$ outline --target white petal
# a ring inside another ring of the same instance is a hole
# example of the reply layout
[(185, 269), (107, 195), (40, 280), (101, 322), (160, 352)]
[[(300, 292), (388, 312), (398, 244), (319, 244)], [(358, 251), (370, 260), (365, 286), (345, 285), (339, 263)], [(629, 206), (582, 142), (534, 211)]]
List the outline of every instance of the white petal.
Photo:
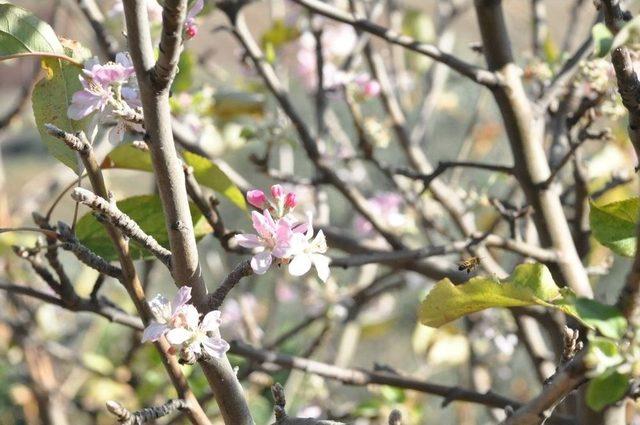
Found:
[(322, 282), (326, 282), (330, 274), (329, 263), (330, 265), (330, 258), (326, 256), (318, 254), (314, 254), (312, 257), (312, 261), (316, 269), (318, 276)]
[(193, 333), (185, 328), (176, 328), (172, 329), (166, 333), (166, 338), (170, 344), (175, 345), (179, 345), (190, 339), (192, 337)]
[(200, 325), (200, 329), (205, 332), (213, 331), (218, 328), (221, 322), (220, 318), (221, 316), (221, 311), (215, 310), (206, 314), (203, 319)]
[(171, 307), (168, 299), (162, 295), (158, 294), (148, 303), (151, 310), (157, 321), (161, 323), (165, 323), (171, 316)]
[(303, 254), (296, 255), (292, 260), (289, 265), (288, 269), (290, 274), (294, 276), (302, 276), (310, 270), (312, 264), (310, 256), (306, 254), (302, 253)]
[(166, 325), (155, 322), (151, 322), (144, 330), (142, 337), (142, 342), (153, 341), (157, 341), (163, 334), (167, 329)]
[(252, 268), (256, 274), (264, 274), (269, 268), (272, 262), (272, 256), (270, 252), (262, 252), (253, 256), (250, 263)]
[(180, 307), (186, 304), (191, 298), (191, 292), (192, 288), (188, 286), (182, 286), (178, 291), (174, 297), (172, 301), (172, 308), (174, 312)]
[(186, 304), (180, 308), (178, 312), (184, 316), (186, 323), (186, 327), (193, 330), (197, 329), (199, 321), (199, 313), (195, 307), (191, 304)]
[(219, 359), (223, 357), (230, 347), (228, 343), (221, 338), (213, 337), (202, 342), (202, 347), (207, 354), (212, 357)]

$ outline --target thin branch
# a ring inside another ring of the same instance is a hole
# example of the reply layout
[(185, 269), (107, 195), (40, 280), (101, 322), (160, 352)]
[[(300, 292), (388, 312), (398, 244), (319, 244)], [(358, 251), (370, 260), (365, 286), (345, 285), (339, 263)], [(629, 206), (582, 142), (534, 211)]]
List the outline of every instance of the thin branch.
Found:
[(209, 311), (218, 309), (222, 304), (228, 294), (242, 278), (253, 274), (253, 271), (251, 267), (250, 260), (244, 260), (235, 267), (226, 277), (214, 292), (209, 295), (207, 303)]
[(171, 270), (171, 261), (172, 257), (171, 252), (162, 246), (150, 235), (146, 234), (134, 220), (118, 209), (115, 203), (110, 202), (83, 188), (76, 188), (71, 192), (71, 197), (75, 200), (89, 207), (95, 211), (104, 215), (108, 221), (118, 228), (125, 235), (138, 243), (150, 252)]
[(173, 399), (159, 406), (148, 407), (132, 413), (117, 402), (113, 401), (107, 401), (106, 406), (110, 413), (112, 413), (116, 418), (119, 424), (124, 425), (141, 425), (155, 420), (168, 415), (177, 410), (183, 410), (187, 409), (187, 404), (185, 400), (179, 399)]
[(63, 243), (62, 248), (73, 253), (81, 262), (105, 275), (107, 275), (119, 280), (122, 279), (122, 270), (118, 267), (111, 264), (103, 258), (79, 242), (71, 230), (71, 228), (64, 223), (59, 222), (58, 225), (60, 239)]
[(494, 164), (489, 164), (471, 161), (440, 161), (434, 171), (428, 174), (423, 174), (404, 169), (397, 169), (393, 171), (396, 173), (411, 178), (422, 181), (426, 187), (429, 187), (432, 181), (451, 168), (461, 167), (466, 168), (475, 168), (477, 169), (513, 175), (514, 171), (513, 167)]
[(440, 396), (450, 400), (477, 403), (492, 407), (501, 408), (508, 406), (516, 408), (521, 406), (520, 402), (489, 392), (484, 394), (460, 388), (430, 383), (390, 373), (338, 367), (333, 365), (305, 358), (297, 357), (253, 347), (239, 341), (231, 341), (231, 353), (259, 362), (273, 364), (286, 369), (297, 369), (326, 378), (338, 381), (346, 385), (363, 386), (372, 384), (387, 385)]
[(453, 55), (443, 52), (434, 45), (419, 42), (403, 34), (399, 34), (392, 30), (381, 26), (366, 19), (355, 17), (351, 14), (336, 8), (328, 4), (318, 0), (292, 0), (296, 3), (308, 9), (313, 12), (352, 26), (356, 29), (372, 34), (385, 40), (390, 43), (402, 46), (408, 49), (427, 56), (450, 67), (461, 74), (480, 84), (491, 87), (499, 85), (500, 81), (499, 77), (494, 73), (477, 67), (461, 60)]
[(518, 409), (509, 417), (500, 424), (504, 425), (537, 425), (543, 423), (551, 414), (554, 408), (572, 391), (586, 381), (585, 374), (587, 370), (584, 361), (584, 353), (581, 353), (561, 369), (543, 388), (540, 394), (535, 398)]

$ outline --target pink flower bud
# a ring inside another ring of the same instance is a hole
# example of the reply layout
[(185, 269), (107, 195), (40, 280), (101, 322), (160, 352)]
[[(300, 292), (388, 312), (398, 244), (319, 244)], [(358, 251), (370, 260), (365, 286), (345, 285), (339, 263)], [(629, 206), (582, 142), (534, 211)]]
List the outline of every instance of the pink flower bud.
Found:
[(196, 25), (194, 24), (192, 24), (187, 26), (185, 31), (188, 39), (191, 39), (197, 36), (198, 30)]
[(277, 200), (280, 200), (284, 195), (284, 189), (281, 185), (277, 184), (271, 187), (271, 193), (273, 197)]
[(371, 80), (364, 84), (363, 88), (363, 92), (366, 97), (377, 97), (380, 92), (381, 88), (379, 82), (376, 80)]
[(297, 204), (296, 194), (294, 193), (287, 193), (284, 204), (286, 208), (291, 209), (293, 209)]
[(247, 199), (249, 203), (255, 207), (260, 209), (264, 208), (267, 204), (267, 199), (263, 191), (259, 190), (251, 190), (247, 192)]

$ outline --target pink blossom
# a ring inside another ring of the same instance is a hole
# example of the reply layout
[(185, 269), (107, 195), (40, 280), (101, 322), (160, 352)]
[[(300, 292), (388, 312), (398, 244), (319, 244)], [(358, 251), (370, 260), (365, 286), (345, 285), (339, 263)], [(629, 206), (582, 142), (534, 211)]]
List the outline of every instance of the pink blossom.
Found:
[(359, 87), (360, 93), (363, 97), (368, 98), (375, 97), (379, 95), (381, 88), (379, 83), (377, 80), (373, 79), (367, 74), (361, 74), (354, 79), (355, 84)]
[(292, 233), (291, 223), (287, 220), (279, 219), (276, 223), (267, 209), (261, 214), (255, 211), (252, 212), (252, 224), (258, 235), (250, 234), (242, 234), (234, 236), (241, 247), (256, 249), (256, 253), (252, 258), (251, 263), (251, 267), (256, 274), (264, 274), (269, 268), (272, 262), (272, 258), (282, 258), (286, 257)]
[[(346, 84), (352, 79), (351, 75), (343, 71), (334, 63), (340, 61), (353, 51), (357, 42), (357, 35), (351, 26), (343, 24), (338, 25), (326, 26), (321, 38), (324, 63), (322, 72), (325, 88), (330, 89)], [(298, 41), (299, 50), (296, 54), (298, 74), (307, 88), (311, 90), (317, 88), (316, 40), (312, 33), (308, 31), (302, 34)]]
[(170, 330), (166, 335), (168, 342), (184, 351), (195, 355), (198, 357), (204, 353), (211, 357), (220, 358), (229, 350), (229, 344), (223, 339), (216, 336), (210, 336), (210, 333), (217, 333), (219, 329), (221, 313), (217, 310), (207, 313), (200, 322), (198, 313), (194, 306), (190, 304), (184, 307), (191, 313), (185, 316), (187, 320), (180, 326)]
[(107, 86), (113, 84), (124, 84), (135, 72), (130, 56), (127, 52), (119, 52), (116, 56), (116, 62), (109, 62), (103, 65), (93, 61), (90, 64), (90, 68), (85, 68), (83, 71), (84, 75), (95, 81), (103, 86)]
[(257, 208), (262, 209), (268, 205), (268, 201), (263, 191), (259, 190), (251, 190), (247, 192), (247, 199), (250, 204)]
[(96, 111), (103, 111), (113, 98), (113, 93), (110, 87), (104, 87), (100, 84), (92, 80), (86, 80), (81, 77), (80, 79), (83, 89), (74, 93), (72, 97), (71, 103), (67, 111), (67, 116), (71, 119), (76, 120), (80, 120)]
[[(372, 215), (380, 217), (381, 219), (388, 227), (398, 229), (408, 225), (408, 219), (401, 209), (403, 204), (403, 200), (401, 196), (397, 194), (389, 192), (385, 192), (368, 199), (369, 210)], [(358, 233), (365, 236), (371, 234), (373, 230), (371, 223), (361, 216), (357, 216), (354, 223), (355, 228)]]
[(184, 317), (184, 311), (181, 310), (191, 298), (191, 287), (184, 286), (179, 289), (174, 298), (171, 302), (161, 294), (157, 295), (148, 303), (154, 318), (145, 329), (143, 333), (142, 342), (151, 341), (156, 341), (172, 327)]
[(201, 12), (204, 6), (204, 0), (196, 0), (193, 5), (191, 9), (188, 11), (184, 26), (185, 26), (185, 31), (188, 39), (194, 38), (198, 32), (198, 28), (195, 21), (195, 17)]

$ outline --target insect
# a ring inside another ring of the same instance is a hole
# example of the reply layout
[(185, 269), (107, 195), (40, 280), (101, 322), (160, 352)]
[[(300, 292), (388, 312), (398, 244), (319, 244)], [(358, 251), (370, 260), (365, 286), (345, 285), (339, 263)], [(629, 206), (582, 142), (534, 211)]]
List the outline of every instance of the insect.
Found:
[(466, 271), (468, 275), (470, 273), (478, 267), (480, 263), (480, 259), (481, 258), (473, 256), (475, 257), (471, 257), (461, 260), (458, 264), (458, 270), (461, 271)]

